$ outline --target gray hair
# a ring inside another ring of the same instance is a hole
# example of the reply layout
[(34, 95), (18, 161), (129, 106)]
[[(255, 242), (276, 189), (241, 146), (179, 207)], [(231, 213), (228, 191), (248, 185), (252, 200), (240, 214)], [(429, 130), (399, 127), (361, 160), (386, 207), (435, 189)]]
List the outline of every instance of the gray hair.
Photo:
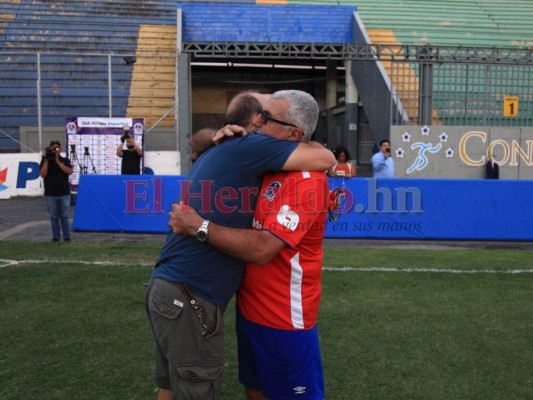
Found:
[(295, 125), (303, 131), (302, 142), (308, 142), (313, 134), (317, 124), (319, 113), (319, 108), (315, 99), (309, 94), (305, 92), (297, 90), (282, 90), (274, 93), (271, 97), (273, 99), (286, 99), (289, 103), (289, 107), (285, 114), (286, 121)]

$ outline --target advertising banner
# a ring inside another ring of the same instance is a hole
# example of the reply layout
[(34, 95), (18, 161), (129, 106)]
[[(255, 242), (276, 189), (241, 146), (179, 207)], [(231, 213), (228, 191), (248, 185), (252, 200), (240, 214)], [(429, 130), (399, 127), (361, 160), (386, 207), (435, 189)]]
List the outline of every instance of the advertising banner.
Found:
[(39, 173), (39, 164), (41, 160), (41, 153), (31, 153), (26, 154), (0, 154), (0, 199), (6, 199), (17, 196), (39, 196), (43, 194), (43, 190)]
[[(68, 156), (73, 166), (73, 173), (70, 177), (72, 191), (77, 191), (80, 175), (86, 174), (103, 175), (119, 175), (121, 171), (121, 159), (116, 154), (122, 135), (126, 133), (134, 137), (135, 141), (143, 148), (144, 144), (144, 119), (120, 118), (108, 118), (79, 117), (75, 118), (66, 118), (65, 128), (66, 132), (66, 144), (65, 148), (68, 152)], [(143, 159), (141, 159), (141, 172), (143, 169)]]
[[(425, 239), (476, 240), (533, 240), (533, 230), (531, 226), (533, 211), (530, 205), (533, 200), (533, 185), (531, 181), (464, 180), (441, 179), (402, 179), (330, 178), (330, 189), (342, 187), (345, 192), (340, 208), (326, 225), (325, 238)], [(168, 230), (168, 212), (172, 203), (179, 200), (180, 183), (186, 177), (157, 175), (140, 177), (104, 176), (85, 175), (81, 179), (73, 226), (74, 230), (141, 232), (163, 233)]]

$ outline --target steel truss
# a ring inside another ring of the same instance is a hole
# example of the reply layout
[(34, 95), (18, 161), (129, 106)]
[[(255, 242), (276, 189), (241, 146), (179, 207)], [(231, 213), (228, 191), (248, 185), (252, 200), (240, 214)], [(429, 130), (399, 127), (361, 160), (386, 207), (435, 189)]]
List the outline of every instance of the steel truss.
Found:
[(261, 60), (269, 59), (306, 60), (344, 60), (373, 61), (380, 60), (384, 61), (454, 63), (533, 65), (533, 48), (507, 48), (485, 47), (449, 46), (421, 45), (342, 44), (298, 43), (263, 43), (241, 42), (184, 42), (182, 51), (190, 54), (195, 61), (201, 61), (226, 59)]

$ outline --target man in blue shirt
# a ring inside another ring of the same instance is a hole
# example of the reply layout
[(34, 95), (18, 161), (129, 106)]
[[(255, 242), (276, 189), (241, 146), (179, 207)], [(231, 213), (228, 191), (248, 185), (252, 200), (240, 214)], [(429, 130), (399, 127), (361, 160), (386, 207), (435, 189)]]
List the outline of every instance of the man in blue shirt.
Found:
[[(218, 400), (224, 364), (223, 312), (240, 283), (245, 262), (220, 252), (206, 243), (209, 220), (228, 227), (251, 228), (256, 199), (264, 173), (285, 170), (310, 170), (325, 171), (335, 163), (334, 155), (318, 143), (298, 143), (285, 136), (283, 141), (264, 134), (248, 135), (225, 139), (220, 145), (211, 147), (196, 160), (181, 188), (181, 200), (194, 207), (205, 220), (195, 237), (177, 235), (169, 231), (146, 294), (146, 304), (156, 343), (156, 382), (160, 390), (157, 400), (184, 399)], [(249, 93), (242, 94), (228, 106), (228, 110), (247, 108), (252, 113), (249, 125), (244, 115), (239, 116), (242, 122), (232, 120), (228, 122), (242, 123), (247, 131), (252, 131), (252, 124), (259, 128), (267, 123), (276, 124), (295, 131), (313, 132), (318, 116), (318, 107), (315, 100), (306, 92), (288, 91), (288, 115), (294, 115), (295, 121), (283, 121), (261, 111), (262, 97)]]
[(394, 178), (395, 174), (394, 165), (394, 161), (391, 156), (390, 141), (385, 139), (380, 141), (379, 148), (380, 146), (380, 151), (373, 155), (371, 160), (373, 167), (373, 178)]

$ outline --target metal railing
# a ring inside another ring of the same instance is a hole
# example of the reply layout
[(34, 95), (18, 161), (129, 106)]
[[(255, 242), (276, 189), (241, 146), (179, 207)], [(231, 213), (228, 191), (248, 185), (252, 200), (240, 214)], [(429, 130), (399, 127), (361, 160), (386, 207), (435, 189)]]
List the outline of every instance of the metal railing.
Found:
[[(409, 118), (392, 118), (391, 123), (402, 120), (412, 125), (425, 125), (533, 126), (533, 49), (514, 49), (389, 45), (344, 45), (233, 43), (183, 43), (183, 51), (191, 53), (191, 61), (218, 62), (222, 60), (243, 61), (272, 60), (301, 63), (305, 60), (352, 59), (354, 63), (371, 60), (383, 63), (392, 87), (391, 96)], [(147, 128), (161, 123), (161, 118), (173, 119), (171, 111), (175, 105), (176, 54), (121, 54), (0, 51), (0, 147), (5, 147), (5, 143), (20, 140), (19, 131), (20, 126), (60, 126), (64, 118), (79, 115), (125, 116), (129, 114), (148, 115)], [(132, 80), (134, 72), (140, 79)], [(162, 73), (160, 66), (167, 66)], [(393, 103), (384, 99), (383, 104)]]

